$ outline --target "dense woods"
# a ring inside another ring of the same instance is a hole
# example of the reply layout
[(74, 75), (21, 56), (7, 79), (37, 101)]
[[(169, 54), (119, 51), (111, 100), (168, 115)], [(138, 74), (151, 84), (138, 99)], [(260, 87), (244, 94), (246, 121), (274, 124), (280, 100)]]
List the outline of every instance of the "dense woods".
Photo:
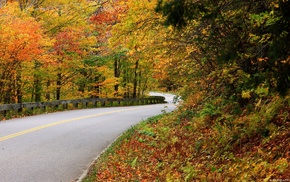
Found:
[(277, 91), (282, 95), (286, 94), (289, 87), (289, 78), (290, 74), (289, 59), (289, 33), (290, 17), (287, 9), (290, 7), (289, 1), (276, 1), (272, 0), (266, 1), (225, 1), (221, 2), (215, 1), (189, 1), (185, 0), (179, 1), (158, 1), (157, 11), (162, 13), (166, 18), (166, 24), (174, 26), (181, 30), (187, 37), (187, 43), (196, 49), (190, 54), (196, 55), (192, 59), (201, 65), (206, 74), (210, 73), (218, 79), (222, 72), (226, 72), (225, 77), (219, 81), (230, 93), (227, 95), (242, 94), (242, 98), (253, 97), (255, 98), (257, 94), (257, 88), (263, 89), (273, 93)]
[(286, 95), (290, 85), (289, 76), (289, 24), (288, 1), (226, 1), (222, 2), (210, 1), (151, 1), (83, 1), (79, 0), (71, 1), (60, 0), (22, 1), (1, 1), (1, 62), (0, 99), (1, 103), (20, 103), (24, 101), (58, 100), (62, 98), (89, 97), (137, 97), (143, 94), (149, 88), (162, 88), (166, 90), (181, 90), (181, 94), (186, 98), (191, 92), (192, 85), (198, 85), (204, 91), (237, 102), (242, 106), (268, 94), (278, 92), (281, 96)]
[(205, 91), (217, 95), (224, 93), (223, 97), (236, 101), (241, 105), (246, 104), (265, 94), (278, 92), (282, 95), (286, 95), (289, 87), (289, 16), (287, 12), (289, 1), (232, 1), (216, 2), (211, 0), (202, 2), (178, 1), (84, 1), (77, 0), (73, 1), (60, 0), (56, 1), (44, 0), (42, 1), (23, 1), (1, 2), (1, 65), (0, 102), (5, 103), (20, 103), (24, 101), (58, 100), (62, 98), (89, 97), (137, 97), (143, 94), (149, 88), (162, 88), (166, 90), (185, 90), (181, 94), (185, 96), (191, 93), (190, 88), (197, 83)]
[[(126, 27), (121, 33), (122, 26), (118, 29), (113, 27), (121, 21), (122, 16), (128, 11), (128, 6), (122, 1), (84, 1), (80, 0), (68, 1), (62, 0), (52, 1), (48, 0), (32, 1), (17, 1), (1, 1), (0, 16), (0, 30), (1, 34), (0, 59), (1, 68), (0, 83), (0, 103), (13, 103), (32, 102), (91, 97), (98, 97), (102, 98), (109, 97), (141, 97), (148, 88), (157, 86), (152, 76), (152, 57), (147, 59), (143, 51), (132, 41), (137, 41), (138, 37), (131, 36), (125, 32)], [(119, 35), (114, 35), (114, 30), (118, 32)], [(125, 37), (133, 38), (125, 41)]]

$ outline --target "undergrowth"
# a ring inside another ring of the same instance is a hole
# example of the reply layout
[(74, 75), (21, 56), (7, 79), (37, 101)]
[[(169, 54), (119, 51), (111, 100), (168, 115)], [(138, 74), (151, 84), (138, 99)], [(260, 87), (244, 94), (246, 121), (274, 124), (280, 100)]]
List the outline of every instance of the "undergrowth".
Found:
[(227, 102), (219, 97), (210, 100), (205, 103), (199, 101), (203, 98), (196, 94), (192, 94), (183, 105), (179, 107), (177, 111), (157, 118), (151, 119), (132, 130), (130, 136), (118, 142), (112, 150), (97, 161), (93, 171), (85, 181), (175, 181), (283, 181), (290, 181), (290, 103), (289, 96), (284, 98), (274, 95), (265, 99), (259, 99), (250, 106), (239, 107), (234, 103)]

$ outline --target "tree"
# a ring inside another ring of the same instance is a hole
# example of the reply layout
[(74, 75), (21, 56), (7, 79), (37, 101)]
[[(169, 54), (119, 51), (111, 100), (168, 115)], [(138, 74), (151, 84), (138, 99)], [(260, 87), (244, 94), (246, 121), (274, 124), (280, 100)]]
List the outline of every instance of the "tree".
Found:
[[(246, 74), (250, 74), (250, 78), (246, 82), (249, 84), (243, 86), (245, 90), (249, 90), (257, 88), (260, 84), (266, 84), (273, 92), (276, 88), (281, 94), (285, 94), (289, 87), (289, 70), (290, 66), (288, 61), (289, 53), (289, 45), (284, 42), (289, 39), (289, 14), (286, 9), (289, 8), (289, 1), (276, 1), (272, 0), (264, 1), (235, 1), (231, 0), (225, 1), (217, 1), (209, 0), (205, 1), (173, 0), (166, 1), (160, 0), (156, 10), (162, 13), (166, 18), (166, 23), (174, 26), (181, 30), (191, 27), (191, 34), (188, 34), (192, 41), (190, 44), (197, 46), (201, 52), (205, 63), (211, 67), (210, 71), (218, 70), (226, 64), (236, 64), (238, 67), (235, 72), (241, 68)], [(193, 60), (199, 60), (194, 58)]]
[(45, 46), (49, 44), (49, 40), (44, 36), (43, 31), (39, 23), (37, 23), (34, 19), (23, 13), (19, 11), (17, 2), (10, 5), (0, 9), (0, 30), (1, 34), (0, 41), (0, 62), (1, 66), (0, 87), (1, 91), (0, 98), (1, 102), (7, 103), (16, 102), (21, 103), (23, 95), (23, 86), (22, 75), (25, 64), (30, 64), (32, 60), (37, 59), (45, 59)]
[(144, 92), (153, 81), (153, 70), (156, 65), (156, 55), (163, 51), (158, 49), (162, 44), (162, 33), (165, 33), (164, 27), (161, 24), (162, 20), (160, 15), (158, 15), (153, 11), (157, 1), (147, 1), (139, 0), (137, 1), (126, 1), (126, 5), (128, 10), (119, 15), (120, 19), (120, 22), (113, 26), (112, 35), (115, 35), (110, 40), (110, 45), (115, 52), (118, 52), (122, 50), (127, 50), (127, 60), (123, 63), (121, 68), (122, 86), (125, 91), (125, 97), (138, 97)]
[[(73, 82), (75, 81), (79, 83), (79, 81), (73, 80), (84, 73), (84, 60), (91, 56), (94, 51), (94, 47), (96, 43), (92, 27), (89, 20), (89, 16), (99, 7), (99, 4), (92, 1), (67, 1), (63, 0), (53, 1), (46, 0), (41, 5), (41, 7), (33, 9), (32, 15), (36, 17), (43, 25), (46, 30), (46, 34), (50, 36), (50, 38), (56, 40), (52, 49), (55, 57), (54, 67), (50, 67), (51, 71), (49, 75), (49, 79), (46, 80), (46, 90), (48, 91), (46, 94), (46, 99), (50, 100), (53, 94), (57, 100), (61, 98), (61, 90), (63, 90), (63, 97), (70, 97), (79, 96), (78, 91), (72, 89), (76, 83)], [(78, 90), (84, 91), (83, 88), (79, 88)], [(57, 64), (58, 68), (54, 68)], [(82, 69), (81, 73), (78, 71)], [(84, 87), (84, 86), (79, 85), (80, 87)], [(52, 74), (56, 74), (53, 77)]]
[[(54, 44), (54, 52), (56, 56), (57, 61), (56, 62), (57, 67), (56, 74), (56, 99), (59, 100), (61, 96), (61, 87), (66, 84), (72, 83), (74, 79), (78, 76), (79, 72), (77, 71), (82, 65), (83, 60), (87, 55), (90, 51), (91, 47), (95, 44), (95, 40), (93, 36), (89, 33), (91, 29), (84, 29), (84, 27), (71, 27), (67, 29), (60, 32), (56, 35), (56, 41)], [(89, 34), (85, 34), (86, 31)]]
[[(96, 61), (100, 63), (97, 64), (102, 66), (106, 65), (107, 72), (104, 72), (104, 69), (100, 69), (99, 78), (95, 79), (100, 82), (95, 84), (98, 89), (98, 93), (95, 94), (98, 96), (104, 95), (101, 93), (103, 89), (107, 90), (106, 95), (113, 95), (114, 97), (118, 97), (122, 95), (122, 90), (120, 82), (122, 81), (121, 76), (121, 70), (123, 66), (122, 62), (127, 59), (125, 55), (124, 50), (116, 51), (112, 50), (108, 45), (108, 40), (113, 36), (111, 30), (112, 32), (112, 27), (120, 21), (120, 15), (127, 11), (127, 6), (123, 3), (127, 1), (117, 1), (104, 3), (100, 9), (98, 9), (91, 18), (91, 20), (95, 26), (96, 35), (98, 42), (97, 44), (98, 48), (97, 57)], [(113, 88), (111, 88), (112, 83), (115, 84)], [(108, 91), (108, 87), (112, 89), (110, 91)]]

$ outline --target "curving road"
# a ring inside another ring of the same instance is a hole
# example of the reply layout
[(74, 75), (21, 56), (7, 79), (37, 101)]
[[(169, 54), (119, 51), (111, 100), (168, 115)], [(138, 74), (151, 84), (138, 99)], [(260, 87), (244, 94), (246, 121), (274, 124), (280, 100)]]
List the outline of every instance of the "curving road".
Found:
[[(178, 96), (173, 94), (167, 93), (153, 92), (149, 92), (149, 95), (156, 96), (161, 96), (165, 97), (165, 101), (169, 103), (172, 103), (177, 102), (177, 105), (181, 100), (182, 99)], [(177, 101), (175, 97), (179, 98), (177, 99)]]
[(157, 105), (125, 107), (99, 108), (60, 112), (10, 120), (0, 122), (0, 182), (68, 182), (77, 180), (89, 166), (94, 159), (113, 141), (122, 133), (135, 124), (152, 116), (160, 114), (165, 110), (169, 112), (175, 109), (175, 105), (171, 104), (159, 104)]

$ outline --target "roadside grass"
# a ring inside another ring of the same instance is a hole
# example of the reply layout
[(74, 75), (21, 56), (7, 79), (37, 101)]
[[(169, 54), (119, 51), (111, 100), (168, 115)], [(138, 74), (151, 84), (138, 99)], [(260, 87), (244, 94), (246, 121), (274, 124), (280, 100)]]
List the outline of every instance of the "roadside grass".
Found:
[[(246, 106), (238, 109), (234, 103), (229, 103), (225, 102), (219, 98), (215, 98), (205, 103), (197, 101), (203, 98), (192, 96), (191, 102), (186, 102), (173, 113), (169, 113), (152, 118), (132, 128), (119, 138), (96, 162), (84, 182), (101, 181), (166, 181), (170, 182), (181, 181), (282, 181), (290, 181), (290, 102), (289, 97), (282, 98), (274, 95), (258, 102), (252, 106)], [(197, 105), (193, 103), (202, 103)]]

